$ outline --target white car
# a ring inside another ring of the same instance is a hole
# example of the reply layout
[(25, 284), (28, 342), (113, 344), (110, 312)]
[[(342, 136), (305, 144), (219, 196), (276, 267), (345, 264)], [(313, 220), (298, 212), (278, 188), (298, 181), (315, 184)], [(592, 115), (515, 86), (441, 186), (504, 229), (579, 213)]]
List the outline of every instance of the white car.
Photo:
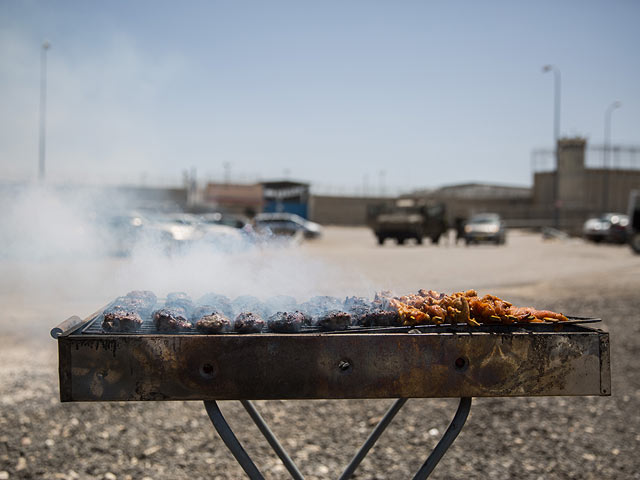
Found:
[(297, 215), (289, 213), (261, 213), (256, 216), (254, 221), (257, 232), (268, 231), (276, 235), (287, 235), (292, 236), (299, 232), (303, 234), (305, 238), (316, 238), (322, 236), (322, 225), (305, 219)]

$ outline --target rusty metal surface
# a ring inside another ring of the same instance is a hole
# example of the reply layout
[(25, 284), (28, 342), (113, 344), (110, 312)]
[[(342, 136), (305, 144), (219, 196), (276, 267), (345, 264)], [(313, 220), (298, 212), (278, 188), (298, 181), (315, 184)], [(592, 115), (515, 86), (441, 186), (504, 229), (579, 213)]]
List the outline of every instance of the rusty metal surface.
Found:
[(51, 329), (50, 334), (52, 338), (57, 339), (60, 335), (65, 335), (72, 331), (79, 326), (85, 321), (77, 316), (72, 316), (65, 320), (61, 323), (55, 327)]
[(61, 401), (186, 400), (272, 399), (523, 396), (538, 395), (610, 395), (610, 381), (608, 333), (569, 324), (561, 328), (540, 328), (505, 330), (479, 329), (464, 333), (443, 331), (416, 334), (400, 333), (201, 335), (99, 335), (75, 334), (59, 337)]

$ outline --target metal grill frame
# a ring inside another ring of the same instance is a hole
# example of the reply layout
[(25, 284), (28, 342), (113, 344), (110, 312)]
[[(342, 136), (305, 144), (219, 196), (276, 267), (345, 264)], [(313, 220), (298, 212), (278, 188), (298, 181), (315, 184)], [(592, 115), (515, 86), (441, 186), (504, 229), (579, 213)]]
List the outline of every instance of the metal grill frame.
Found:
[[(220, 399), (238, 399), (293, 478), (303, 480), (303, 476), (249, 399), (340, 398), (377, 398), (400, 397), (393, 404), (346, 467), (339, 479), (346, 480), (351, 476), (409, 397), (460, 397), (460, 404), (448, 429), (413, 478), (419, 480), (427, 479), (463, 428), (470, 411), (472, 396), (591, 395), (611, 395), (609, 333), (571, 323), (548, 325), (463, 327), (459, 326), (428, 327), (370, 332), (220, 335), (139, 333), (99, 333), (91, 328), (101, 317), (101, 311), (84, 320), (73, 316), (51, 331), (59, 346), (60, 395), (62, 401), (147, 400), (203, 400), (208, 415), (221, 438), (250, 479), (260, 480), (264, 478), (225, 420), (216, 402)], [(263, 362), (246, 363), (251, 355)]]
[(217, 400), (470, 397), (576, 395), (610, 395), (609, 335), (603, 331), (573, 324), (510, 326), (416, 328), (410, 333), (320, 333), (278, 334), (271, 333), (206, 335), (202, 334), (136, 334), (86, 333), (87, 327), (98, 318), (99, 312), (83, 322), (76, 318), (76, 326), (58, 336), (59, 352), (60, 394), (63, 401)]

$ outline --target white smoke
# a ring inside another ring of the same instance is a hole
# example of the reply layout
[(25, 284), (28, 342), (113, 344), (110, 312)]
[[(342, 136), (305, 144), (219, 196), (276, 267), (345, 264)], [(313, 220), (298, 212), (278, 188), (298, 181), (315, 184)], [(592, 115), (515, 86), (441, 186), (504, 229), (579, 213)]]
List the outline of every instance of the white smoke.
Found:
[(56, 299), (82, 304), (91, 302), (94, 309), (131, 290), (153, 290), (160, 298), (172, 291), (184, 291), (196, 299), (205, 293), (214, 292), (233, 298), (248, 294), (264, 299), (276, 295), (291, 295), (302, 301), (318, 294), (345, 295), (338, 281), (344, 274), (340, 268), (308, 255), (295, 241), (268, 238), (236, 232), (232, 235), (205, 236), (197, 241), (170, 241), (156, 230), (148, 228), (151, 216), (142, 216), (144, 224), (134, 236), (111, 222), (112, 218), (129, 213), (130, 203), (114, 196), (86, 189), (56, 188), (36, 184), (9, 190), (4, 187), (0, 205), (6, 213), (0, 228), (0, 261), (12, 270), (11, 283), (1, 284), (2, 288), (26, 299)]

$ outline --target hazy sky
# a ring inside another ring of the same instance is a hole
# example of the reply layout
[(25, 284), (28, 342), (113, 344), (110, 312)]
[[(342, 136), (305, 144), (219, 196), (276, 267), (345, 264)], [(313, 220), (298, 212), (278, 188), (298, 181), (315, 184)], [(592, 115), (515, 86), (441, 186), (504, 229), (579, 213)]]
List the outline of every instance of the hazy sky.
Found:
[(543, 64), (554, 63), (562, 71), (562, 135), (584, 135), (593, 143), (602, 143), (605, 107), (617, 99), (624, 105), (613, 114), (613, 142), (640, 145), (640, 1), (433, 2), (425, 1), (342, 1), (73, 2), (1, 1), (0, 9), (0, 179), (34, 179), (37, 173), (40, 46), (45, 37), (53, 43), (48, 55), (48, 122), (47, 171), (49, 179), (100, 182), (180, 183), (183, 169), (197, 168), (199, 179), (222, 178), (226, 161), (233, 179), (247, 180), (281, 177), (286, 173), (320, 187), (378, 190), (382, 170), (387, 189), (405, 185), (410, 188), (474, 181), (527, 185), (531, 183), (530, 150), (552, 146), (553, 77), (540, 71)]

